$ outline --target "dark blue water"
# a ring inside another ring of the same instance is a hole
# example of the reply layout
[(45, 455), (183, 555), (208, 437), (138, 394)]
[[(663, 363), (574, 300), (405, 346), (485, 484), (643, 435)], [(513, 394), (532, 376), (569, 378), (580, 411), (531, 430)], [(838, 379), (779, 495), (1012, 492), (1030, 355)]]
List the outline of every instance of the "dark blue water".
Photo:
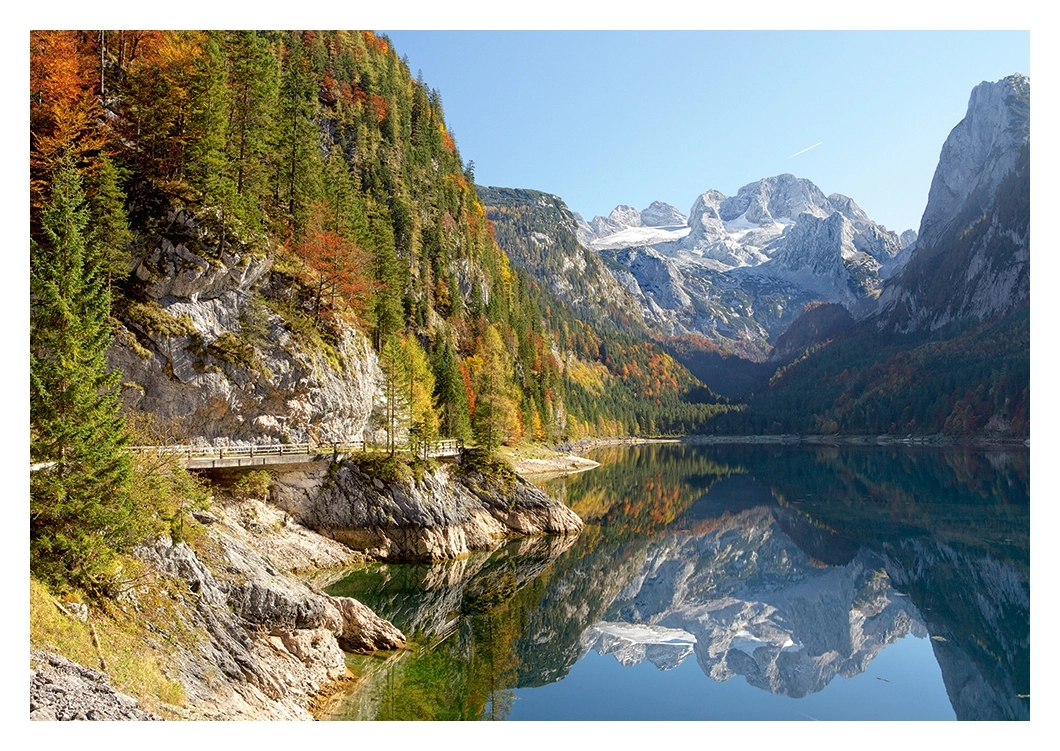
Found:
[(599, 451), (601, 468), (545, 484), (588, 522), (579, 537), (520, 540), (487, 555), (435, 565), (377, 565), (365, 567), (328, 591), (358, 597), (411, 636), (415, 646), (398, 656), (350, 659), (364, 683), (334, 713), (334, 719), (683, 720), (1029, 720), (1029, 455), (1027, 451), (862, 447), (652, 445)]

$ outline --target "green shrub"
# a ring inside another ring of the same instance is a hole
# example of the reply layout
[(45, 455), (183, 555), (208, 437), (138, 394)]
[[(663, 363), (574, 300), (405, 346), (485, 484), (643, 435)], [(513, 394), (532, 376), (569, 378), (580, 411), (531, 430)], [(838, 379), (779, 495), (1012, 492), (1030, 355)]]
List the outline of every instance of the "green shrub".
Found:
[(137, 324), (152, 335), (171, 336), (191, 336), (197, 333), (191, 318), (186, 314), (175, 316), (153, 300), (145, 303), (131, 301), (126, 304), (124, 312), (129, 321)]
[(253, 470), (241, 475), (233, 485), (233, 491), (237, 498), (243, 499), (266, 500), (272, 483), (272, 475), (266, 470)]
[(406, 458), (396, 454), (374, 453), (366, 453), (352, 456), (348, 459), (357, 464), (364, 473), (371, 477), (377, 478), (384, 482), (406, 482), (413, 479), (415, 475)]
[(483, 477), (485, 486), (496, 488), (506, 494), (512, 493), (516, 483), (516, 474), (514, 468), (505, 460), (482, 449), (474, 449), (466, 448), (457, 467), (458, 474), (463, 477), (467, 477), (473, 474), (477, 474)]

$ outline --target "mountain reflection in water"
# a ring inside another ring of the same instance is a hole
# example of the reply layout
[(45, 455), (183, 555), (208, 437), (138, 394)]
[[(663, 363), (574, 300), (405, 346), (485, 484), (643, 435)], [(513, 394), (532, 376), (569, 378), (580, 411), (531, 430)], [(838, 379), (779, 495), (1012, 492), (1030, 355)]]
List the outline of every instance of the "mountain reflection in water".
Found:
[[(904, 637), (928, 639), (954, 716), (960, 719), (1029, 719), (1029, 452), (859, 447), (649, 445), (603, 450), (594, 455), (601, 468), (544, 484), (588, 522), (580, 537), (520, 540), (490, 554), (431, 566), (383, 565), (366, 567), (328, 591), (357, 597), (402, 628), (419, 646), (395, 658), (358, 660), (352, 667), (365, 678), (361, 687), (333, 712), (335, 719), (486, 719), (507, 717), (526, 691), (562, 682), (589, 652), (611, 656), (625, 667), (647, 662), (665, 672), (691, 662), (718, 684), (737, 677), (771, 694), (798, 699), (821, 692), (836, 679), (861, 676), (881, 651)], [(591, 691), (575, 714), (595, 718)]]

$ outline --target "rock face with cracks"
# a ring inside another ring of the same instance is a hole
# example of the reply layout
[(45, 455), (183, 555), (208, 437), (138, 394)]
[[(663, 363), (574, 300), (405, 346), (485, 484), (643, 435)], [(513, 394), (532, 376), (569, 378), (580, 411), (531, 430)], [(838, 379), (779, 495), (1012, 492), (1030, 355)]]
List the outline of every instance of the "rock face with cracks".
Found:
[(177, 442), (209, 443), (214, 445), (314, 441), (322, 443), (353, 441), (364, 437), (374, 408), (381, 403), (383, 379), (374, 350), (362, 332), (338, 321), (328, 342), (313, 330), (289, 280), (272, 269), (273, 258), (229, 240), (224, 244), (190, 211), (173, 212), (160, 236), (134, 253), (132, 276), (143, 300), (118, 309), (116, 337), (108, 353), (108, 367), (122, 372), (122, 395), (125, 411), (151, 414), (169, 426)]
[(136, 700), (115, 690), (104, 673), (78, 664), (52, 653), (35, 650), (30, 653), (30, 720), (160, 720), (161, 718), (140, 708)]

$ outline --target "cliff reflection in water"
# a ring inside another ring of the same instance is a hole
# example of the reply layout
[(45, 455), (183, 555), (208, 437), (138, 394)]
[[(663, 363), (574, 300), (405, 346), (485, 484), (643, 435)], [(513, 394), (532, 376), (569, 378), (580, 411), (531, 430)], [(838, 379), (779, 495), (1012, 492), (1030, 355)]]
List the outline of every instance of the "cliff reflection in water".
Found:
[(953, 711), (959, 719), (1027, 719), (1029, 662), (1029, 465), (1027, 452), (991, 453), (958, 450), (914, 449), (654, 445), (600, 451), (601, 468), (548, 484), (589, 523), (577, 540), (526, 540), (485, 556), (433, 566), (373, 566), (330, 591), (357, 596), (413, 636), (424, 647), (381, 667), (338, 716), (371, 719), (474, 719), (506, 716), (516, 690), (560, 682), (590, 649), (625, 665), (649, 662), (665, 672), (691, 659), (717, 683), (741, 676), (750, 685), (797, 699), (820, 691), (838, 676), (857, 676), (889, 645), (905, 636), (931, 639)]

